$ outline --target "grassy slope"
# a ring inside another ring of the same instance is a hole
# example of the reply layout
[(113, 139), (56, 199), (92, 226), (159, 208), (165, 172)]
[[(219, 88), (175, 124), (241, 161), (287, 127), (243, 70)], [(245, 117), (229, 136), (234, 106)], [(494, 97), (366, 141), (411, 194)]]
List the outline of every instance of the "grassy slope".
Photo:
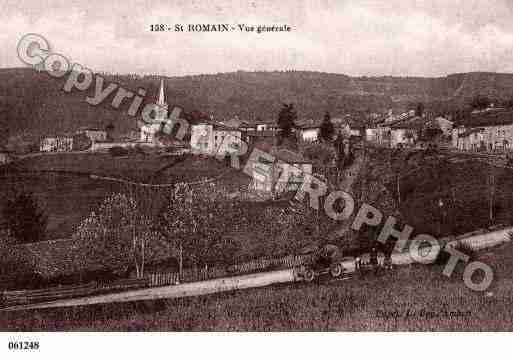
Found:
[[(149, 302), (117, 304), (11, 313), (7, 313), (0, 318), (0, 328), (7, 330), (327, 330), (513, 330), (513, 324), (513, 265), (513, 255), (512, 248), (510, 244), (482, 253), (480, 259), (494, 266), (496, 278), (488, 294), (473, 292), (464, 286), (460, 273), (448, 278), (441, 274), (442, 268), (437, 266), (413, 266), (398, 268), (391, 272), (376, 276), (358, 277), (342, 282), (277, 286), (201, 297)], [(439, 316), (406, 318), (406, 310), (433, 312)], [(378, 317), (379, 310), (387, 312), (399, 312), (397, 319)], [(443, 311), (469, 313), (464, 315), (450, 317), (442, 315)]]
[[(494, 224), (509, 224), (513, 222), (513, 171), (490, 166), (483, 162), (470, 159), (462, 161), (454, 156), (418, 151), (409, 153), (397, 151), (382, 150), (371, 153), (366, 179), (369, 184), (362, 189), (367, 195), (365, 200), (386, 212), (387, 206), (384, 200), (386, 194), (392, 208), (397, 208), (397, 189), (396, 174), (401, 173), (400, 187), (401, 197), (400, 214), (401, 222), (413, 226), (417, 233), (429, 233), (437, 236), (441, 219), (441, 235), (458, 234), (489, 226), (489, 191), (488, 180), (490, 175), (495, 176), (494, 215)], [(382, 184), (387, 190), (374, 197), (373, 192), (377, 192)], [(441, 198), (444, 206), (441, 211), (438, 204)]]
[[(513, 171), (495, 168), (477, 161), (471, 161), (460, 163), (440, 162), (432, 160), (423, 164), (423, 168), (405, 179), (402, 183), (404, 196), (401, 208), (409, 223), (420, 231), (437, 234), (438, 230), (438, 224), (441, 218), (441, 234), (461, 233), (489, 226), (489, 188), (487, 182), (491, 173), (496, 177), (496, 186), (494, 210), (495, 224), (500, 223), (508, 224), (512, 222), (513, 190)], [(439, 198), (444, 204), (441, 212), (437, 205)]]
[(151, 179), (152, 174), (164, 166), (178, 162), (177, 157), (171, 156), (162, 156), (147, 154), (135, 154), (127, 156), (115, 157), (107, 153), (58, 153), (46, 155), (37, 155), (24, 158), (16, 162), (15, 167), (22, 171), (59, 171), (117, 177), (138, 181), (146, 181)]
[[(126, 157), (113, 157), (109, 154), (63, 154), (29, 157), (15, 163), (16, 167), (23, 171), (36, 171), (35, 174), (13, 171), (8, 168), (2, 168), (0, 174), (0, 182), (5, 190), (0, 193), (0, 207), (6, 199), (15, 190), (24, 189), (34, 193), (48, 216), (48, 224), (49, 238), (61, 238), (69, 236), (80, 222), (84, 218), (93, 210), (95, 210), (109, 193), (126, 191), (130, 188), (121, 183), (93, 179), (89, 178), (88, 174), (117, 177), (137, 181), (156, 183), (172, 183), (182, 181), (196, 181), (202, 178), (208, 178), (225, 173), (227, 168), (223, 163), (215, 160), (194, 160), (190, 158), (181, 163), (174, 157), (151, 155), (134, 155)], [(63, 171), (72, 173), (42, 173), (37, 171)], [(153, 190), (153, 195), (158, 197), (159, 190)], [(164, 167), (166, 171), (158, 171)], [(176, 165), (167, 166), (176, 162)], [(196, 163), (201, 162), (201, 166)]]

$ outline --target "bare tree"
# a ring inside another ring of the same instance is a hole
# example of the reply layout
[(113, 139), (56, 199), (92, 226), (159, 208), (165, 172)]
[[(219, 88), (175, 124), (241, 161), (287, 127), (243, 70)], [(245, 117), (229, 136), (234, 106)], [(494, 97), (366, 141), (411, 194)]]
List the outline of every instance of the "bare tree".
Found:
[(158, 235), (153, 229), (152, 217), (142, 210), (145, 205), (138, 201), (133, 196), (121, 193), (116, 193), (107, 197), (98, 210), (91, 213), (79, 226), (78, 230), (75, 232), (74, 237), (83, 240), (90, 241), (92, 246), (98, 246), (98, 253), (112, 259), (122, 259), (123, 256), (129, 256), (134, 266), (137, 278), (144, 276), (144, 269), (146, 258), (146, 250), (149, 241), (154, 239)]
[(223, 263), (233, 255), (234, 246), (229, 242), (224, 241), (223, 234), (227, 232), (233, 222), (232, 209), (236, 206), (237, 200), (226, 198), (225, 193), (213, 183), (206, 183), (198, 185), (191, 185), (183, 183), (176, 185), (168, 195), (167, 202), (161, 210), (160, 227), (162, 234), (178, 249), (180, 273), (184, 265), (197, 266), (204, 266), (213, 263)]

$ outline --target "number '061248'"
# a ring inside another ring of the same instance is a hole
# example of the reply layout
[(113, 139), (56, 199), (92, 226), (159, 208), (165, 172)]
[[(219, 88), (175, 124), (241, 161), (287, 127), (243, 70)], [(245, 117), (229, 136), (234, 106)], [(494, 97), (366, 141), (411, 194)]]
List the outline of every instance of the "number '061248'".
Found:
[(10, 341), (8, 344), (8, 349), (11, 350), (38, 350), (39, 348), (39, 342), (35, 341)]

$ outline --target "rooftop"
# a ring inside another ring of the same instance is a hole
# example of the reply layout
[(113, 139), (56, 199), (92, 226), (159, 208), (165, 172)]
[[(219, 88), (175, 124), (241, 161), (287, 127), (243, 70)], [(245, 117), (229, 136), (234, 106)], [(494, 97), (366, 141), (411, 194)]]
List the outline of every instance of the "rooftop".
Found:
[(492, 126), (509, 125), (513, 124), (513, 110), (505, 110), (503, 111), (498, 111), (483, 113), (476, 114), (472, 114), (469, 119), (462, 124), (468, 127), (485, 127)]
[(428, 121), (424, 118), (417, 116), (404, 120), (396, 121), (392, 124), (389, 126), (393, 129), (418, 129), (424, 127), (427, 123)]
[(273, 137), (277, 136), (277, 135), (280, 130), (263, 130), (259, 131), (250, 131), (246, 132), (247, 135), (251, 137), (259, 137), (257, 138), (264, 137)]
[(241, 127), (242, 122), (239, 120), (235, 118), (233, 118), (226, 121), (223, 121), (222, 124), (227, 127), (236, 129), (240, 127)]
[(478, 133), (484, 131), (484, 128), (479, 128), (475, 127), (477, 128), (470, 128), (465, 131), (464, 132), (459, 134), (458, 137), (465, 137), (475, 133)]
[(92, 131), (103, 132), (107, 132), (103, 129), (92, 127), (81, 127), (77, 130), (80, 131)]
[(279, 148), (271, 152), (271, 154), (277, 159), (284, 162), (290, 164), (294, 164), (309, 163), (311, 162), (304, 158), (301, 154), (294, 151), (287, 149)]
[(310, 119), (300, 119), (302, 120), (297, 120), (295, 123), (296, 127), (300, 128), (301, 129), (309, 129), (320, 128), (322, 121)]
[(241, 122), (239, 127), (244, 128), (256, 128), (256, 124), (252, 124), (248, 122), (242, 121)]

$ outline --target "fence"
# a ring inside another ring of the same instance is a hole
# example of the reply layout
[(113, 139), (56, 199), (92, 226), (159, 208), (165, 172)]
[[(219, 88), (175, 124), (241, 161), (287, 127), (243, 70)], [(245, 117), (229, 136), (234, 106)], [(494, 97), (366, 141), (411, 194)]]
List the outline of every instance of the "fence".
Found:
[(291, 268), (309, 263), (311, 257), (305, 255), (301, 256), (288, 256), (280, 258), (264, 258), (251, 261), (230, 266), (226, 268), (220, 267), (189, 268), (184, 270), (181, 277), (178, 272), (155, 272), (147, 275), (148, 285), (152, 287), (177, 284), (181, 282), (190, 282), (201, 281), (233, 275), (242, 274), (272, 269), (276, 269)]
[(122, 279), (112, 282), (92, 282), (87, 284), (77, 285), (70, 285), (34, 290), (25, 290), (5, 291), (1, 293), (1, 303), (5, 306), (45, 302), (61, 299), (68, 299), (77, 297), (101, 294), (152, 287), (174, 285), (180, 282), (192, 282), (201, 281), (234, 275), (267, 270), (290, 268), (309, 263), (312, 257), (307, 255), (295, 256), (290, 255), (282, 258), (264, 258), (230, 266), (228, 268), (218, 267), (189, 268), (184, 270), (181, 276), (176, 272), (156, 272), (147, 274), (144, 278), (136, 278)]
[(107, 292), (120, 291), (132, 289), (136, 289), (145, 288), (149, 286), (151, 282), (149, 278), (130, 278), (117, 280), (113, 282), (107, 282), (99, 284), (97, 288), (98, 292)]
[(149, 281), (149, 286), (155, 287), (156, 286), (160, 286), (177, 284), (180, 282), (179, 273), (175, 272), (164, 272), (160, 273), (152, 273), (148, 275)]
[(146, 288), (151, 284), (149, 278), (139, 278), (137, 279), (123, 279), (112, 282), (100, 283), (94, 282), (78, 285), (69, 285), (42, 289), (30, 290), (25, 290), (5, 291), (1, 293), (1, 303), (6, 306), (32, 303), (45, 302), (61, 299), (68, 299), (78, 297), (135, 289)]
[(31, 290), (6, 291), (2, 292), (2, 303), (7, 306), (17, 304), (26, 304), (38, 302), (42, 302), (75, 297), (80, 296), (92, 295), (98, 288), (97, 283), (93, 282), (91, 284), (68, 286)]
[(269, 269), (290, 268), (301, 265), (307, 264), (311, 262), (311, 256), (307, 255), (298, 255), (294, 256), (288, 256), (280, 258), (276, 258), (266, 259), (268, 258), (259, 259), (244, 263), (233, 265), (228, 267), (227, 270), (228, 273), (237, 273), (239, 274), (252, 272)]

